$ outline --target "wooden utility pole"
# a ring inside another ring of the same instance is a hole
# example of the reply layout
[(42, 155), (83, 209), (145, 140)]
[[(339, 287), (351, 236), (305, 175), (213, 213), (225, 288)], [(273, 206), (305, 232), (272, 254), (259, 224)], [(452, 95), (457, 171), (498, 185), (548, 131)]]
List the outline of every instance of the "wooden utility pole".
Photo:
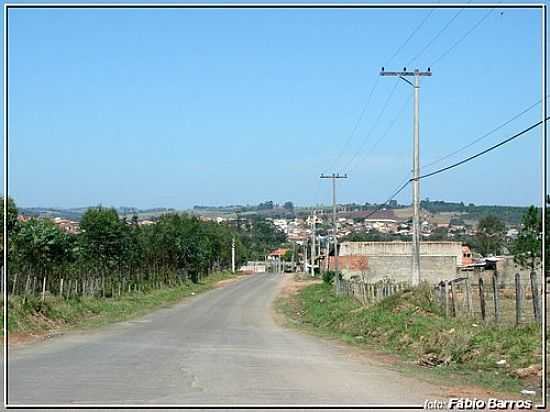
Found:
[[(425, 76), (432, 76), (430, 69), (426, 72), (422, 72), (417, 69), (413, 71), (407, 71), (405, 67), (403, 71), (395, 72), (385, 72), (383, 66), (380, 75), (383, 76), (396, 76), (410, 85), (414, 88), (414, 122), (413, 145), (413, 166), (412, 171), (413, 191), (413, 225), (412, 248), (412, 277), (411, 282), (413, 286), (418, 285), (420, 281), (420, 218), (419, 213), (420, 209), (419, 205), (420, 194), (419, 179), (420, 171), (419, 148), (419, 99), (420, 77)], [(415, 80), (414, 84), (405, 77), (414, 76)]]

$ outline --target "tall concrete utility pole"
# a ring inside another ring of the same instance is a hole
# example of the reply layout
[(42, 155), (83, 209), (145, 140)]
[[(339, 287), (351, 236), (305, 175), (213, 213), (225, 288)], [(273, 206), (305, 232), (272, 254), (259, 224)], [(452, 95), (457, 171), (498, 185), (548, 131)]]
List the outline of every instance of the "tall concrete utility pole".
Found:
[[(420, 170), (419, 127), (419, 99), (420, 77), (425, 76), (433, 76), (429, 67), (427, 72), (422, 72), (416, 69), (413, 72), (407, 71), (405, 67), (401, 72), (385, 72), (383, 66), (380, 75), (383, 76), (396, 76), (410, 85), (414, 88), (414, 122), (413, 145), (413, 166), (412, 170), (413, 186), (412, 190), (413, 218), (412, 253), (412, 271), (411, 282), (413, 286), (418, 285), (421, 277), (420, 268), (420, 203), (420, 191), (419, 180)], [(414, 84), (405, 77), (414, 75), (415, 79)]]
[[(339, 267), (338, 262), (338, 254), (337, 231), (336, 208), (336, 179), (347, 179), (347, 174), (343, 175), (332, 173), (332, 175), (327, 175), (321, 174), (320, 179), (332, 179), (333, 195), (333, 240), (335, 260), (335, 267), (334, 269), (337, 274)], [(337, 294), (340, 289), (338, 273), (336, 279), (335, 283)]]
[(313, 277), (315, 274), (315, 263), (316, 247), (315, 243), (316, 231), (316, 221), (315, 223), (316, 218), (315, 211), (313, 211), (311, 226), (312, 226), (311, 247), (311, 276)]
[(235, 273), (235, 239), (233, 236), (232, 241), (232, 245), (231, 249), (232, 257), (232, 273)]

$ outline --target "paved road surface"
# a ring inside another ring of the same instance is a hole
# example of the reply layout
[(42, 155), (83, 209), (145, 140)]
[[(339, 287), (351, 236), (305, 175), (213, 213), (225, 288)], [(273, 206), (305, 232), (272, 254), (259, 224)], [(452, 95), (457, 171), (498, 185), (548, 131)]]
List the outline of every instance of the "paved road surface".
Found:
[(276, 325), (272, 319), (271, 304), (280, 289), (283, 274), (258, 274), (227, 286), (207, 292), (168, 309), (163, 309), (140, 319), (116, 324), (98, 331), (73, 333), (37, 344), (11, 349), (9, 357), (9, 404), (292, 404), (392, 404), (421, 403), (426, 399), (438, 397), (439, 388), (376, 365), (369, 360), (353, 355), (343, 346)]

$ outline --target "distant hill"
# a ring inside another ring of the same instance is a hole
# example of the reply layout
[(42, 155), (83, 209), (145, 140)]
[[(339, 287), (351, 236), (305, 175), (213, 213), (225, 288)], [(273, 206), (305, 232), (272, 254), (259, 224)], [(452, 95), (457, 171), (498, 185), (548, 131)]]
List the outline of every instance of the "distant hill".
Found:
[[(79, 221), (84, 213), (92, 206), (88, 207), (70, 208), (65, 209), (61, 208), (33, 207), (22, 207), (18, 208), (20, 214), (28, 216), (56, 218), (57, 217), (72, 220)], [(144, 218), (152, 216), (157, 216), (163, 213), (174, 212), (176, 209), (168, 208), (161, 208), (141, 209), (123, 206), (124, 207), (115, 207), (115, 208), (120, 216), (130, 216), (136, 213), (140, 218)]]

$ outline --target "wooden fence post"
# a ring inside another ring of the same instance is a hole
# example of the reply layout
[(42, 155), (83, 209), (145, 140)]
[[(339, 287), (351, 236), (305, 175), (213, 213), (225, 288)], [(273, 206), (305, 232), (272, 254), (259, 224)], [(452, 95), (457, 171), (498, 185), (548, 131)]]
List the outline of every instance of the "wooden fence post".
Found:
[(446, 279), (444, 282), (444, 286), (445, 304), (445, 316), (448, 317), (449, 317), (449, 304), (448, 287), (448, 283)]
[(519, 325), (521, 321), (522, 301), (522, 291), (520, 278), (520, 274), (516, 272), (515, 277), (515, 284), (516, 316), (516, 326), (520, 326)]
[(467, 313), (469, 317), (471, 317), (473, 313), (472, 296), (471, 289), (470, 280), (471, 279), (467, 278), (464, 283), (465, 287), (465, 294)]
[(43, 279), (42, 296), (42, 302), (46, 301), (45, 300), (46, 284), (46, 278), (47, 280), (46, 275)]
[(530, 278), (532, 294), (533, 307), (534, 315), (536, 322), (540, 322), (541, 317), (540, 308), (539, 293), (537, 281), (537, 275), (534, 271), (530, 273)]
[(484, 282), (482, 277), (480, 275), (479, 282), (479, 294), (480, 298), (481, 316), (483, 321), (485, 321), (486, 317), (485, 295), (484, 292)]
[(16, 294), (16, 290), (17, 280), (18, 274), (16, 273), (14, 277), (14, 279), (12, 287), (12, 295), (15, 295)]
[(454, 287), (453, 283), (455, 283), (451, 281), (449, 282), (451, 297), (451, 315), (452, 317), (456, 317), (455, 297), (454, 294)]
[(59, 294), (62, 298), (63, 296), (63, 285), (64, 279), (62, 278), (61, 277), (60, 282)]
[(28, 293), (30, 288), (31, 281), (30, 283), (30, 275), (27, 275), (27, 276), (25, 284), (25, 289), (24, 291), (25, 297)]
[(492, 277), (493, 300), (494, 304), (495, 316), (495, 322), (498, 323), (500, 319), (499, 297), (498, 288), (498, 273), (495, 269), (495, 271)]

